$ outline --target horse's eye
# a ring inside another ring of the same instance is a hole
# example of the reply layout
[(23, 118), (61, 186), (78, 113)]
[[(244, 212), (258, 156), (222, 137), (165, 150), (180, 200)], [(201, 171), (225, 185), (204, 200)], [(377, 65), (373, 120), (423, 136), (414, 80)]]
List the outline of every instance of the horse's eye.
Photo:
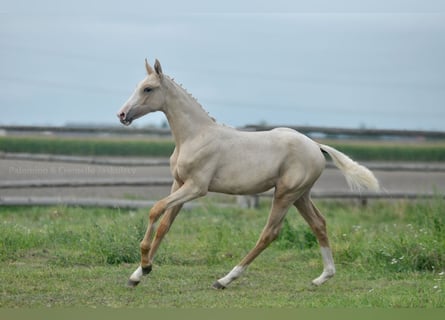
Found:
[(148, 87), (147, 87), (145, 88), (144, 88), (143, 92), (147, 93), (151, 92), (152, 89)]

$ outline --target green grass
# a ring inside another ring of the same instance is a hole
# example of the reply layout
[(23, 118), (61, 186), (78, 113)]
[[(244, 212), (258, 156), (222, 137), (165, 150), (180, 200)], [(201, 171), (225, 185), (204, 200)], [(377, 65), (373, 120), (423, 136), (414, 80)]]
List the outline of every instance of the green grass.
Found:
[[(0, 137), (0, 151), (7, 152), (15, 152), (74, 155), (97, 156), (150, 156), (165, 157), (170, 156), (174, 148), (174, 142), (167, 139), (145, 138), (147, 139), (126, 137), (122, 138), (75, 138), (53, 137), (19, 137), (12, 136), (8, 137)], [(376, 142), (364, 141), (331, 140), (323, 142), (332, 146), (347, 154), (357, 160), (398, 161), (445, 161), (445, 141), (433, 142), (405, 143), (384, 142), (380, 141)]]
[(163, 157), (170, 156), (174, 149), (174, 144), (171, 140), (149, 138), (145, 140), (124, 138), (116, 139), (102, 138), (67, 138), (45, 137), (0, 137), (0, 150), (4, 152), (21, 153), (54, 154), (72, 155), (93, 156), (148, 156)]
[(322, 202), (318, 206), (326, 216), (338, 274), (322, 287), (311, 287), (310, 280), (318, 276), (322, 269), (318, 245), (302, 218), (291, 209), (279, 239), (275, 242), (256, 259), (243, 276), (224, 291), (217, 291), (210, 288), (213, 281), (230, 271), (255, 243), (267, 217), (268, 204), (263, 202), (260, 210), (216, 208), (204, 201), (202, 207), (180, 214), (159, 250), (153, 272), (135, 289), (129, 289), (124, 284), (139, 262), (139, 242), (145, 230), (147, 215), (145, 210), (92, 209), (63, 207), (0, 207), (1, 222), (0, 233), (1, 307), (87, 306), (142, 307), (300, 307), (445, 307), (444, 281), (445, 261), (445, 203), (441, 200), (412, 202), (371, 202), (366, 208), (350, 203)]
[(357, 160), (388, 161), (445, 161), (445, 142), (430, 142), (408, 143), (392, 142), (374, 141), (340, 141), (326, 141), (329, 145), (343, 152)]

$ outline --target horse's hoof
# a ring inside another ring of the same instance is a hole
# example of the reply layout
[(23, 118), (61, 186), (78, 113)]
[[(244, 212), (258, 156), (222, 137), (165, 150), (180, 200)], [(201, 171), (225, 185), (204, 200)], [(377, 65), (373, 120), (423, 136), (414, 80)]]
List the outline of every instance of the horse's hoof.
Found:
[(221, 290), (226, 289), (226, 287), (217, 281), (215, 281), (212, 286), (214, 289)]
[(141, 281), (137, 281), (129, 279), (127, 283), (127, 286), (131, 288), (135, 288), (140, 282)]

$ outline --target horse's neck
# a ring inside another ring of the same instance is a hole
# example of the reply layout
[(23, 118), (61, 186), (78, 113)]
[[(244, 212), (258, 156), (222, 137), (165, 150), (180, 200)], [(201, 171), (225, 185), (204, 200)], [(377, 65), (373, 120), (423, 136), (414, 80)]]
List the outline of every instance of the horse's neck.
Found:
[(210, 126), (216, 125), (215, 121), (208, 114), (194, 98), (184, 89), (175, 83), (172, 79), (166, 78), (165, 80), (168, 93), (166, 104), (163, 110), (168, 120), (176, 145), (178, 146), (188, 140), (192, 139), (198, 135), (204, 130)]

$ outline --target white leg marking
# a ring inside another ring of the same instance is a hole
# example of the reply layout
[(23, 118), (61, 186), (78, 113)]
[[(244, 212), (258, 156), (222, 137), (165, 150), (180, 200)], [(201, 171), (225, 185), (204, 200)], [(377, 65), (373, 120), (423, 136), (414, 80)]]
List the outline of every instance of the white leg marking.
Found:
[(217, 280), (221, 285), (225, 287), (229, 284), (234, 280), (240, 277), (244, 271), (245, 271), (246, 267), (239, 266), (235, 266), (226, 276), (218, 280)]
[(142, 268), (143, 267), (139, 266), (130, 277), (130, 280), (136, 282), (140, 282), (142, 278), (143, 274)]
[(322, 274), (317, 278), (312, 281), (313, 284), (318, 286), (322, 284), (334, 276), (336, 269), (335, 271), (335, 266), (334, 261), (332, 255), (331, 249), (327, 247), (321, 247), (321, 251), (323, 262), (324, 268)]

